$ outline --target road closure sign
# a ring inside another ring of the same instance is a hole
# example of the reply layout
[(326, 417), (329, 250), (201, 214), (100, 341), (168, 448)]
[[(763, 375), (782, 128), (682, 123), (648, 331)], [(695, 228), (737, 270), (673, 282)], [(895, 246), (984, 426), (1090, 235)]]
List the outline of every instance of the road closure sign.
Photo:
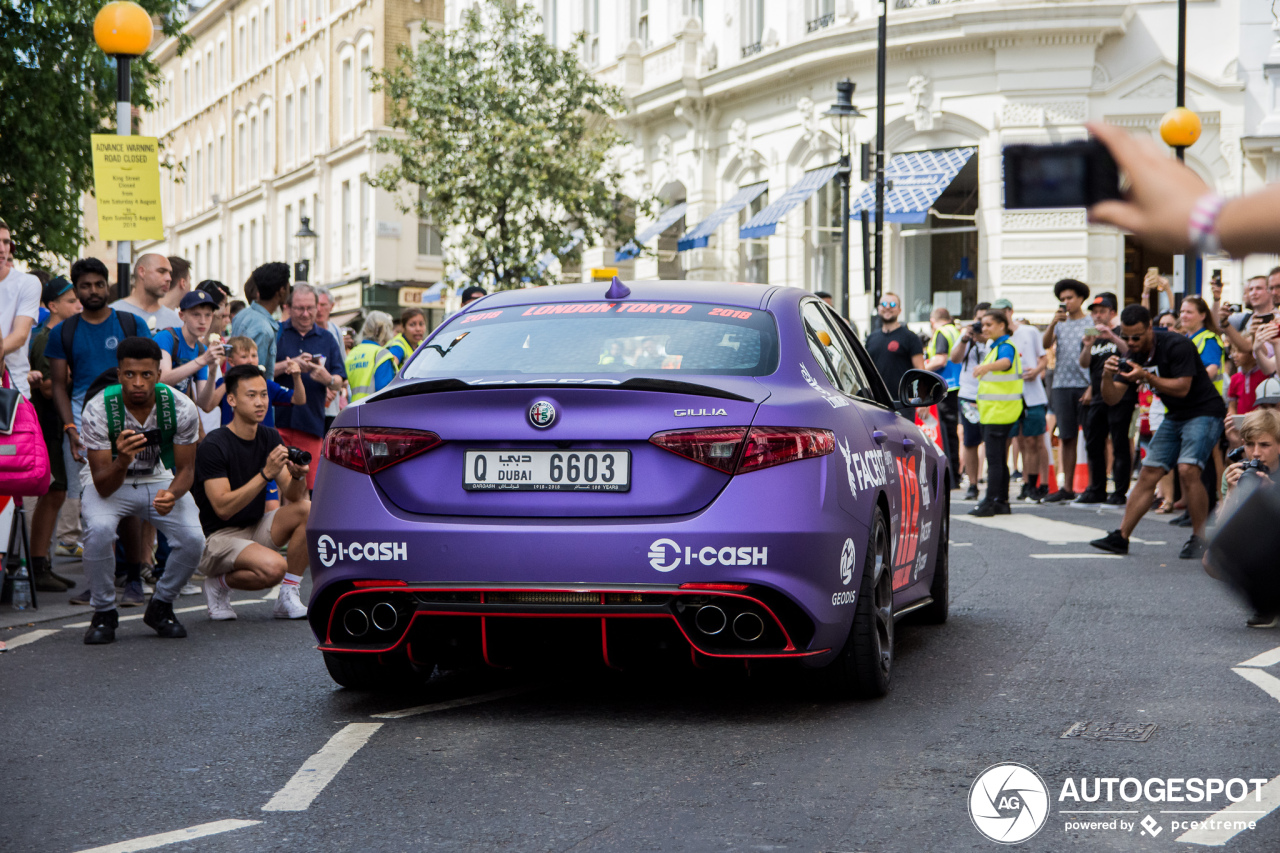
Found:
[(157, 138), (149, 137), (96, 134), (91, 136), (95, 189), (98, 211), (99, 239), (128, 241), (137, 240), (159, 240), (164, 238), (161, 205), (158, 147)]

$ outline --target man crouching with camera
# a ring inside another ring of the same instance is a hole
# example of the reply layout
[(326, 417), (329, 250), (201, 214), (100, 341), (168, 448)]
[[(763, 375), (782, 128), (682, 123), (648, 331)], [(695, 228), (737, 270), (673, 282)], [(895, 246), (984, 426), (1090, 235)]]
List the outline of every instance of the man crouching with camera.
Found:
[[(209, 433), (198, 449), (195, 462), (196, 484), (192, 491), (207, 540), (199, 570), (207, 576), (204, 586), (209, 617), (218, 621), (238, 618), (230, 603), (230, 590), (264, 590), (283, 583), (272, 614), (278, 619), (305, 618), (307, 610), (299, 598), (299, 585), (307, 564), (306, 525), (310, 507), (305, 484), (311, 455), (284, 445), (276, 429), (261, 426), (271, 403), (267, 383), (258, 365), (243, 365), (231, 368), (225, 376), (226, 402), (234, 413), (231, 423)], [(265, 512), (266, 486), (275, 479), (285, 504), (276, 510)]]
[[(1232, 463), (1225, 472), (1228, 491), (1221, 510), (1224, 518), (1234, 511), (1257, 487), (1273, 487), (1280, 479), (1280, 411), (1259, 409), (1245, 416), (1238, 433), (1245, 444), (1228, 456)], [(1246, 622), (1250, 628), (1280, 628), (1280, 613), (1256, 613)]]

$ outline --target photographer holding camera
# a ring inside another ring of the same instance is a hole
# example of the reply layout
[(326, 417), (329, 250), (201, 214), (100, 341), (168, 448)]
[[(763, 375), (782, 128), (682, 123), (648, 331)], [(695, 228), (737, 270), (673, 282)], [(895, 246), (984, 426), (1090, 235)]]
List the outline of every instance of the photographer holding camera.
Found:
[[(1244, 444), (1228, 457), (1232, 462), (1225, 471), (1228, 492), (1221, 511), (1225, 517), (1234, 511), (1257, 487), (1273, 487), (1280, 478), (1280, 411), (1259, 408), (1245, 416), (1238, 432)], [(1246, 623), (1250, 628), (1280, 628), (1280, 614), (1256, 612)]]
[(949, 356), (951, 362), (962, 365), (959, 380), (959, 402), (962, 443), (963, 470), (969, 482), (964, 500), (978, 500), (981, 463), (979, 448), (983, 442), (977, 399), (979, 380), (974, 371), (984, 360), (986, 353), (986, 340), (982, 332), (981, 316), (991, 306), (986, 301), (977, 304), (976, 320), (962, 328), (960, 338), (953, 347)]
[[(217, 621), (236, 619), (236, 614), (230, 605), (230, 590), (262, 590), (283, 583), (272, 614), (279, 619), (305, 618), (307, 610), (299, 598), (299, 586), (307, 564), (306, 524), (310, 509), (306, 480), (311, 460), (309, 453), (285, 446), (275, 428), (261, 426), (271, 402), (265, 377), (257, 365), (242, 365), (231, 368), (225, 376), (226, 402), (234, 413), (231, 423), (208, 434), (195, 455), (196, 485), (192, 492), (199, 510), (199, 520), (208, 538), (199, 570), (207, 577), (204, 587), (209, 617)], [(275, 479), (286, 504), (277, 510), (265, 511), (266, 486)], [(287, 546), (287, 558), (281, 551)]]

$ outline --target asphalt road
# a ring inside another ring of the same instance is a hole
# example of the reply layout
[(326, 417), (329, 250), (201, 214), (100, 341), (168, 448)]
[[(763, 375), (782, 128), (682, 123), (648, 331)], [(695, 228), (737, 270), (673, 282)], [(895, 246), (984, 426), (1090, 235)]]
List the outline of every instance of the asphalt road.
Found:
[[(970, 504), (954, 503), (952, 615), (946, 626), (899, 625), (895, 690), (882, 701), (831, 703), (787, 673), (643, 676), (574, 672), (549, 675), (445, 674), (413, 696), (370, 697), (333, 686), (304, 623), (272, 621), (269, 602), (245, 602), (234, 623), (211, 623), (199, 612), (182, 615), (191, 637), (162, 642), (136, 620), (123, 624), (112, 647), (85, 647), (78, 627), (88, 612), (0, 631), (0, 639), (18, 646), (0, 657), (1, 781), (0, 850), (27, 853), (153, 849), (139, 838), (178, 832), (163, 850), (399, 851), (993, 851), (1001, 846), (979, 834), (967, 807), (974, 779), (992, 764), (1017, 761), (1040, 774), (1050, 794), (1044, 826), (1021, 850), (1196, 850), (1169, 822), (1213, 816), (1165, 814), (1173, 810), (1216, 812), (1230, 803), (1219, 793), (1211, 804), (1059, 801), (1067, 777), (1273, 779), (1280, 775), (1280, 656), (1280, 630), (1247, 630), (1244, 609), (1193, 563), (1176, 559), (1185, 531), (1145, 519), (1134, 555), (1100, 560), (1081, 538), (1119, 525), (1117, 508), (1015, 506), (1015, 516), (980, 525), (963, 517)], [(1256, 811), (1256, 826), (1229, 837), (1222, 850), (1275, 853), (1280, 843), (1280, 782), (1235, 808)], [(1150, 733), (1144, 743), (1060, 737), (1077, 722)], [(1067, 829), (1068, 820), (1114, 821), (1133, 828)], [(422, 706), (421, 712), (396, 718), (373, 715)], [(1127, 814), (1079, 815), (1063, 811), (1100, 809)], [(1157, 832), (1145, 835), (1140, 821), (1149, 815)]]

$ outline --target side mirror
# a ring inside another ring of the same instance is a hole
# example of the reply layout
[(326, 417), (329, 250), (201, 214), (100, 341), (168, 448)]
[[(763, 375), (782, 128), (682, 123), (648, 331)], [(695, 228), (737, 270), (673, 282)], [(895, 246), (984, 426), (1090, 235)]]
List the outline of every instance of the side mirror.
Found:
[(910, 369), (901, 378), (898, 391), (898, 399), (902, 407), (911, 408), (918, 408), (936, 405), (944, 400), (948, 392), (946, 381), (940, 376), (932, 372), (918, 369)]

